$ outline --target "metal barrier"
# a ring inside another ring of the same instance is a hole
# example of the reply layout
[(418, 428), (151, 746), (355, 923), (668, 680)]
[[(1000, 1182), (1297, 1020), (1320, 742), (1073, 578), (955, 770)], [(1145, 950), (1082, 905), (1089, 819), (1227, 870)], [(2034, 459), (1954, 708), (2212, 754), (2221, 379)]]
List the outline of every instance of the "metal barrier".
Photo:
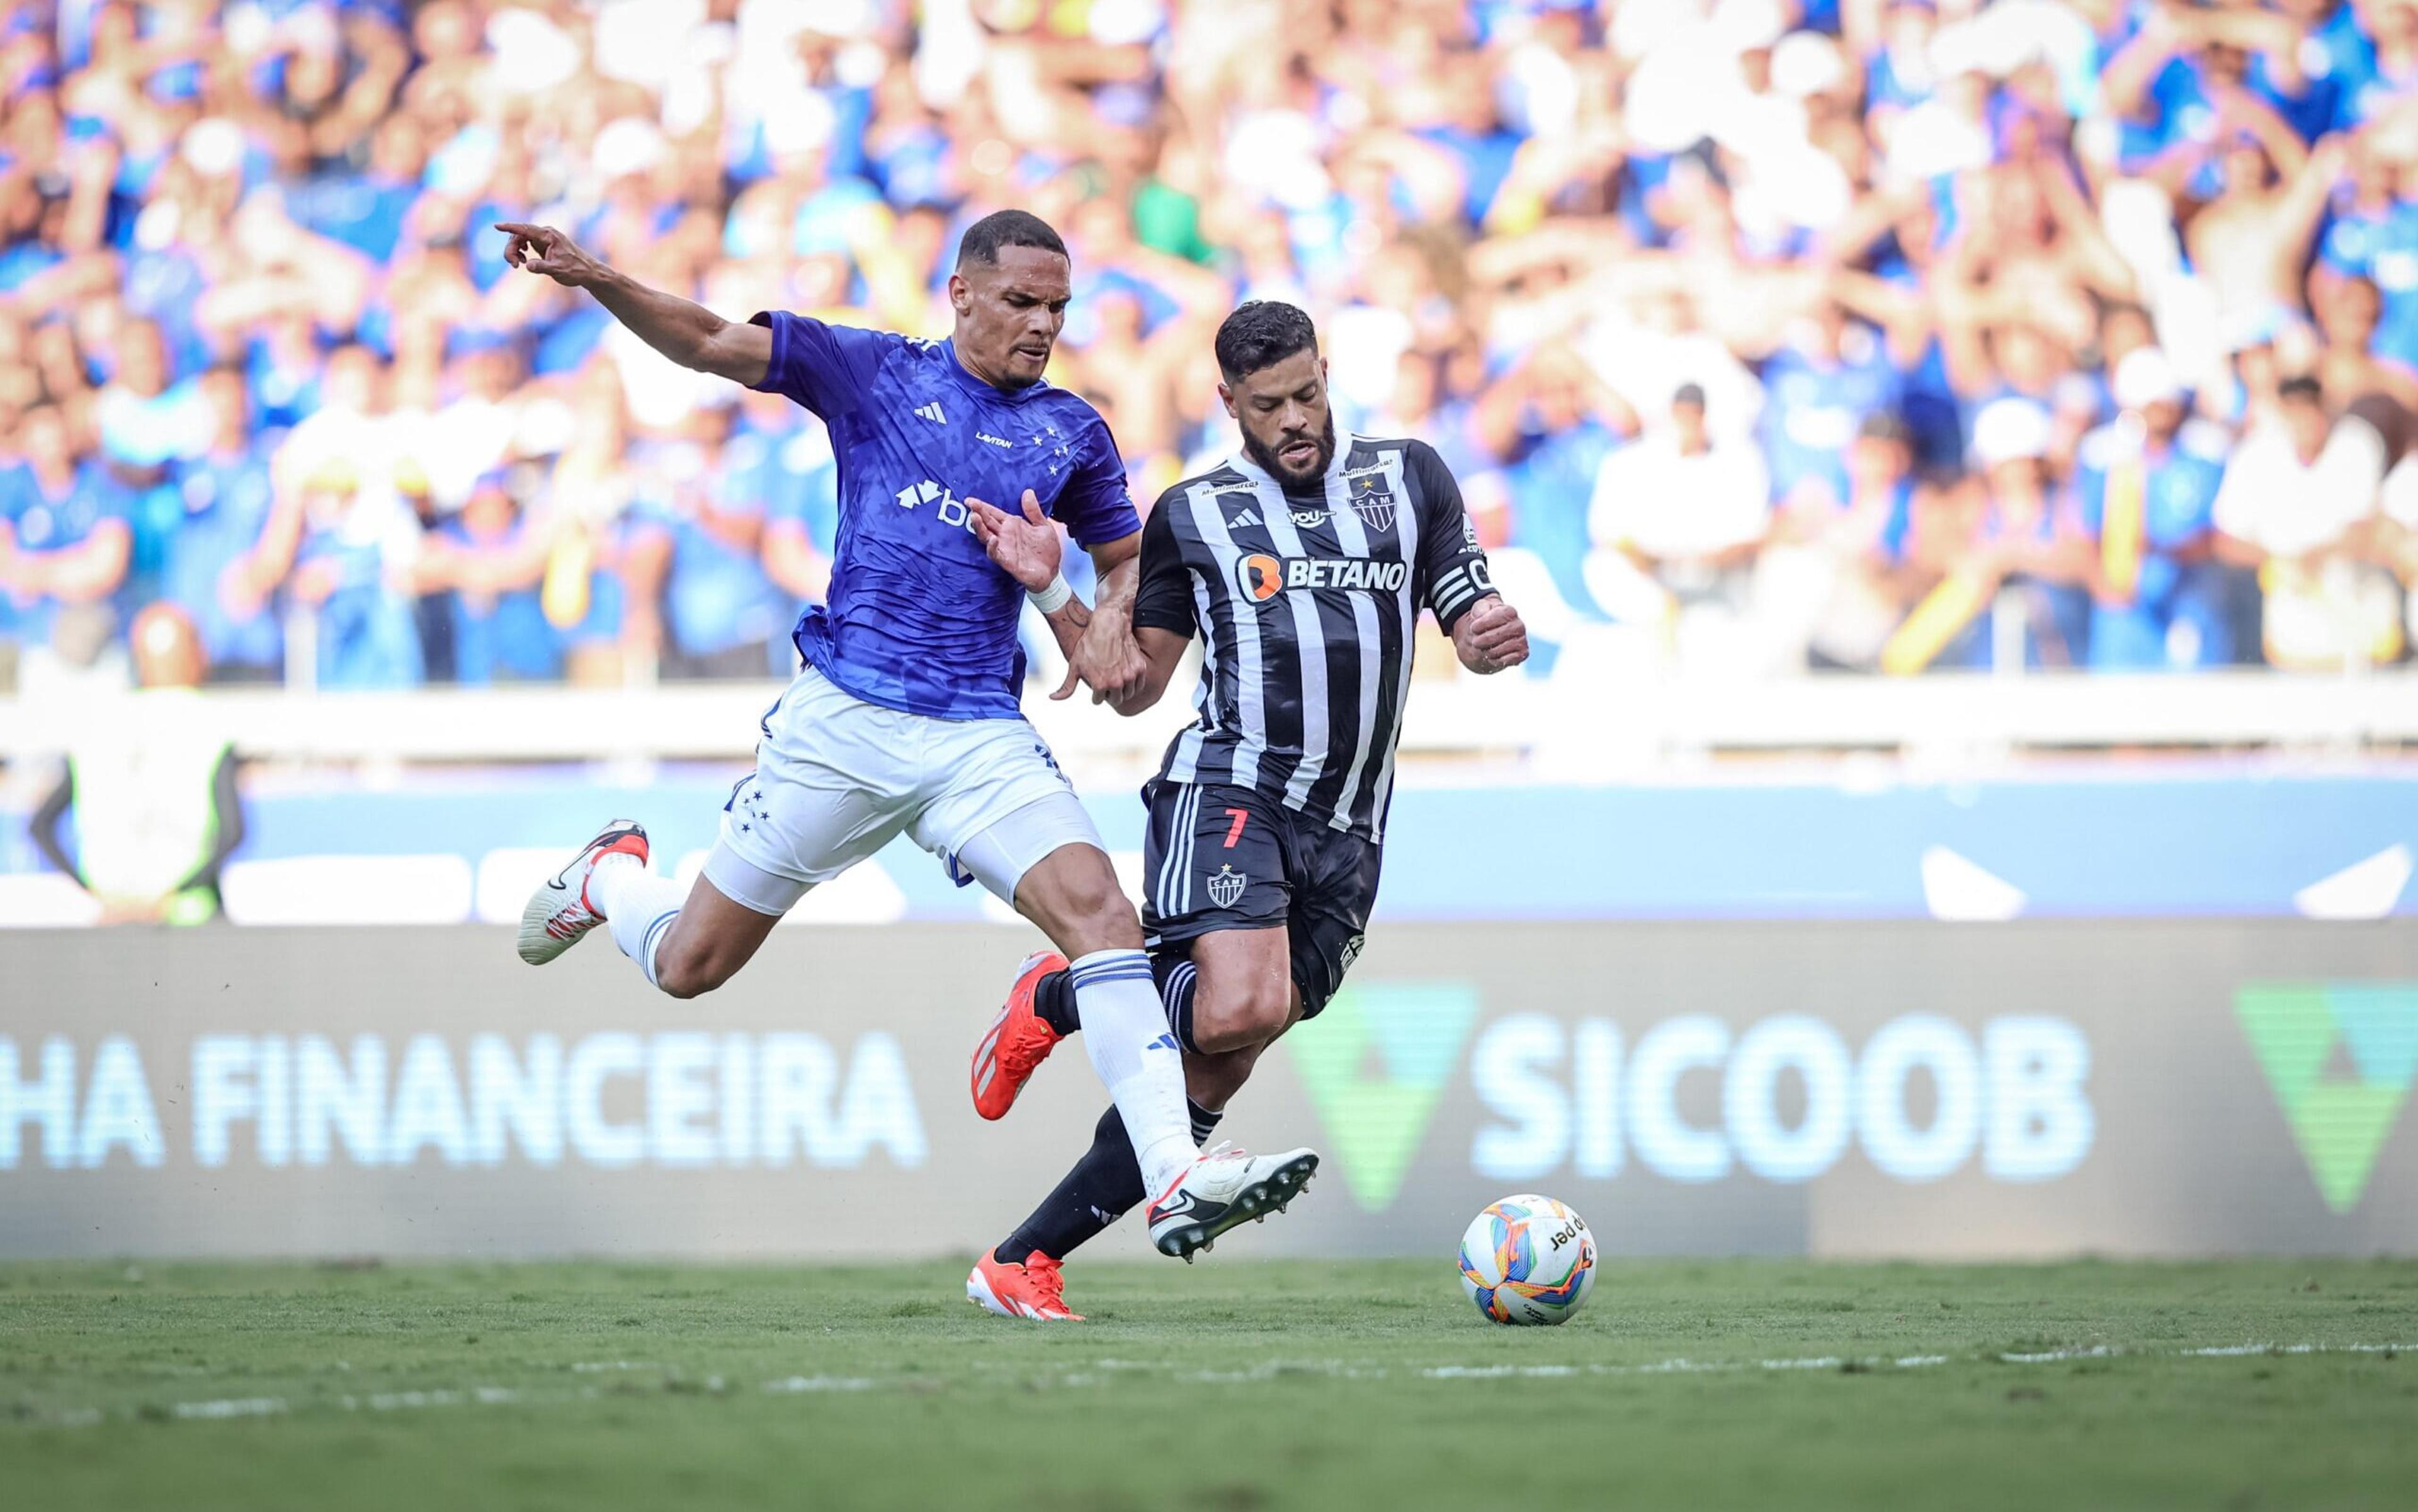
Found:
[[(1665, 751), (1974, 751), (2259, 745), (2352, 749), (2418, 742), (2418, 668), (2329, 677), (2246, 670), (2152, 676), (1941, 674), (1907, 680), (1839, 675), (1737, 684), (1642, 680), (1580, 687), (1566, 681), (1443, 677), (1419, 681), (1411, 699), (1402, 747), (1415, 755), (1525, 754), (1566, 771)], [(588, 690), (545, 686), (351, 694), (226, 690), (209, 695), (241, 749), (256, 756), (324, 762), (722, 758), (746, 756), (779, 685), (767, 681)], [(1026, 701), (1030, 717), (1064, 756), (1154, 759), (1192, 713), (1183, 695), (1128, 721), (1081, 697), (1056, 704), (1036, 694)], [(0, 756), (53, 753), (73, 739), (100, 700), (0, 701)]]

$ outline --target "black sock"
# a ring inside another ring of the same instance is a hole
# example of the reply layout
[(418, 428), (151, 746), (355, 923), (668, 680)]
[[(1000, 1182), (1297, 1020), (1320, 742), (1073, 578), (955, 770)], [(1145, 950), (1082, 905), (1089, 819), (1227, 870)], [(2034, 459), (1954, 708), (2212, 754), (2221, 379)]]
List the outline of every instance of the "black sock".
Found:
[(1071, 971), (1063, 970), (1046, 974), (1037, 985), (1033, 1000), (1035, 1015), (1061, 1035), (1072, 1033), (1080, 1029)]
[(1193, 1015), (1197, 979), (1196, 966), (1190, 959), (1161, 955), (1153, 958), (1154, 977), (1159, 990), (1169, 1027), (1185, 1051), (1193, 1054), (1200, 1053), (1193, 1035)]
[[(1141, 1174), (1121, 1115), (1112, 1106), (1096, 1124), (1094, 1144), (1046, 1199), (1008, 1239), (995, 1248), (993, 1258), (1002, 1263), (1021, 1264), (1035, 1250), (1059, 1260), (1103, 1231), (1144, 1197)], [(1198, 1144), (1204, 1144), (1224, 1116), (1186, 1098), (1192, 1135)]]
[(1121, 1114), (1112, 1107), (1099, 1119), (1092, 1147), (1017, 1230), (993, 1252), (1001, 1263), (1020, 1264), (1034, 1251), (1059, 1260), (1101, 1232), (1145, 1196), (1140, 1168)]
[[(1193, 1006), (1196, 989), (1196, 970), (1188, 959), (1155, 957), (1152, 963), (1170, 1028), (1186, 1052), (1199, 1053), (1193, 1040)], [(1071, 972), (1063, 970), (1046, 974), (1036, 985), (1033, 1001), (1035, 1015), (1059, 1034), (1071, 1034), (1080, 1029)]]

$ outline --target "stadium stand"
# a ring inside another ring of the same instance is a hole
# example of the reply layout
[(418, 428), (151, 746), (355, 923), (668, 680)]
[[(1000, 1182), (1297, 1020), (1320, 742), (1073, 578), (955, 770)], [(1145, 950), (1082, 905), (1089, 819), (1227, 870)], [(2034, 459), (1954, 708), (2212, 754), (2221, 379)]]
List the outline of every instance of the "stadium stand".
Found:
[(992, 206), (1027, 206), (1066, 232), (1077, 293), (1053, 375), (1110, 417), (1143, 505), (1190, 464), (1229, 448), (1207, 333), (1236, 298), (1282, 296), (1318, 315), (1352, 427), (1429, 436), (1452, 465), (1544, 647), (1528, 676), (1568, 689), (1673, 678), (1711, 687), (1801, 672), (2361, 666), (2402, 660), (2418, 561), (2418, 464), (2405, 460), (2418, 385), (2418, 7), (2402, 0), (2173, 8), (2109, 0), (609, 0), (593, 5), (470, 0), (15, 0), (0, 12), (0, 674), (28, 691), (120, 676), (125, 625), (164, 598), (201, 627), (215, 680), (348, 690), (561, 680), (589, 687), (783, 674), (795, 608), (820, 591), (834, 528), (830, 451), (811, 416), (669, 367), (577, 296), (503, 268), (497, 219), (556, 222), (634, 273), (740, 316), (763, 306), (932, 332), (957, 229)]

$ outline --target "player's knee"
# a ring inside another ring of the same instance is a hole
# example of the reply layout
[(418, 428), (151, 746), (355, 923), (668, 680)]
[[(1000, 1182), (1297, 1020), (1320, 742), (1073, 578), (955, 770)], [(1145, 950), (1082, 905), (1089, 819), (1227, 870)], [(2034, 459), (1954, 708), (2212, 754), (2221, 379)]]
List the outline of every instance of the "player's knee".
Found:
[(1125, 897), (1106, 855), (1087, 847), (1088, 861), (1070, 860), (1051, 865), (1036, 896), (1025, 910), (1071, 954), (1080, 955), (1101, 950), (1139, 949), (1142, 942), (1139, 919), (1130, 901)]

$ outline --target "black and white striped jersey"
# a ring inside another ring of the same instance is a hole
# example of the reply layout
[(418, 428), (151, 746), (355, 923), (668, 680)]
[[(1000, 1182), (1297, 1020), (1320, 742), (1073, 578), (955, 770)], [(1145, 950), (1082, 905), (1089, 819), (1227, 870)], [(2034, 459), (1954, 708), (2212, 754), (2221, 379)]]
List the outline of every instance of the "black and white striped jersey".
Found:
[(1171, 743), (1160, 773), (1166, 782), (1254, 786), (1313, 819), (1382, 840), (1413, 658), (1415, 624), (1421, 608), (1431, 608), (1446, 630), (1493, 586), (1455, 480), (1433, 449), (1422, 441), (1351, 436), (1320, 480), (1289, 490), (1244, 456), (1178, 483), (1161, 496), (1143, 528), (1135, 624), (1201, 636), (1206, 643), (1194, 722)]

